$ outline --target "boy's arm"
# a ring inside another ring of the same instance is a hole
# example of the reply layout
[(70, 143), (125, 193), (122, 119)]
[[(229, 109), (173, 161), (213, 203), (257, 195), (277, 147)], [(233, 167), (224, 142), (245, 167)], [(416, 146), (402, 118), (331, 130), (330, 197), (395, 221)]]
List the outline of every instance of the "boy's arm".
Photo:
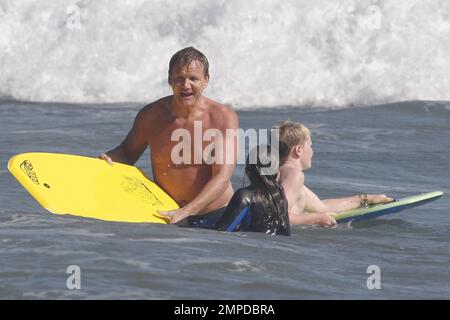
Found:
[(360, 205), (361, 201), (360, 196), (356, 195), (354, 196), (346, 197), (331, 199), (324, 199), (322, 202), (329, 208), (333, 208), (333, 210), (337, 212), (341, 212), (349, 210), (358, 208)]
[(327, 205), (328, 208), (332, 208), (333, 211), (340, 212), (355, 209), (361, 206), (361, 204), (372, 205), (377, 204), (388, 203), (394, 201), (394, 199), (383, 194), (371, 194), (367, 195), (357, 195), (353, 196), (334, 199), (327, 199), (322, 201)]
[(289, 168), (280, 169), (279, 182), (283, 188), (288, 204), (288, 211), (289, 215), (293, 214), (295, 210), (299, 212), (298, 207), (302, 207), (302, 202), (304, 202), (304, 192), (303, 188), (304, 184), (304, 177), (303, 173), (299, 173), (294, 171)]
[(318, 197), (314, 193), (304, 186), (304, 177), (303, 173), (299, 174), (293, 171), (291, 173), (289, 169), (287, 170), (283, 170), (280, 175), (280, 183), (283, 187), (288, 203), (288, 210), (290, 222), (293, 225), (299, 225), (303, 224), (312, 225), (331, 226), (337, 223), (333, 218), (334, 213), (328, 212), (315, 212), (305, 213), (305, 206), (308, 201), (313, 205), (311, 206), (319, 209), (323, 207)]
[(289, 214), (290, 222), (293, 225), (313, 225), (328, 226), (332, 226), (336, 224), (336, 220), (332, 217), (336, 214), (332, 212), (324, 212), (320, 213), (316, 212), (308, 213), (299, 214), (295, 213)]
[(365, 200), (363, 195), (357, 195), (346, 197), (331, 199), (326, 199), (322, 200), (313, 192), (308, 188), (304, 186), (306, 195), (306, 199), (305, 210), (311, 212), (341, 212), (358, 208), (361, 205), (362, 201), (367, 201), (367, 204), (387, 203), (395, 200), (383, 194), (373, 194), (367, 195), (367, 198)]
[(306, 201), (305, 202), (305, 211), (310, 212), (320, 212), (335, 211), (330, 207), (328, 206), (326, 202), (322, 200), (311, 190), (307, 187), (303, 186)]

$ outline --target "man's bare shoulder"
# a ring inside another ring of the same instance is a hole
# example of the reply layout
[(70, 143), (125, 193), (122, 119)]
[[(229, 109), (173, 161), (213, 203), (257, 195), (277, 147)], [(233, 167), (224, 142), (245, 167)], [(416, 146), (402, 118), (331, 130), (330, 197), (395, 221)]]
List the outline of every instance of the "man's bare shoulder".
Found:
[(146, 105), (140, 110), (138, 114), (138, 118), (145, 119), (146, 121), (154, 119), (157, 119), (168, 114), (169, 113), (167, 107), (167, 106), (170, 101), (171, 96), (168, 96), (152, 102), (151, 102)]
[(209, 113), (214, 122), (219, 125), (221, 124), (226, 127), (235, 127), (237, 128), (239, 124), (238, 117), (236, 113), (232, 107), (207, 98)]

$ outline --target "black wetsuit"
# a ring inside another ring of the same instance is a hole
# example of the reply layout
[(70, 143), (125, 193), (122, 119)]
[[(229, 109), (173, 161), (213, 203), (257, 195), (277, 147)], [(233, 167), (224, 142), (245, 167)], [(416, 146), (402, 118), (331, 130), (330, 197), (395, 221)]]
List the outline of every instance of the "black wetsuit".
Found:
[(241, 231), (262, 232), (267, 234), (290, 235), (290, 225), (287, 210), (281, 214), (277, 214), (272, 212), (256, 212), (254, 207), (256, 190), (250, 186), (246, 188), (242, 188), (236, 191), (225, 210), (225, 212), (219, 220), (215, 224), (215, 228), (222, 231)]

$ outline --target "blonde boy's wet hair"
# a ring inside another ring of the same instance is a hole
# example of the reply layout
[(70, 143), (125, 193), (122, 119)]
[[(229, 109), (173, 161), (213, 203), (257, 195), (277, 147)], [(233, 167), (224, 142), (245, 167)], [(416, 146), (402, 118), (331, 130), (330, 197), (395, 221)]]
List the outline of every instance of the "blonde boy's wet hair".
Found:
[(302, 124), (298, 122), (286, 121), (280, 121), (275, 124), (273, 128), (279, 130), (279, 155), (281, 159), (289, 155), (290, 152), (294, 146), (299, 145), (303, 146), (310, 136), (310, 130)]

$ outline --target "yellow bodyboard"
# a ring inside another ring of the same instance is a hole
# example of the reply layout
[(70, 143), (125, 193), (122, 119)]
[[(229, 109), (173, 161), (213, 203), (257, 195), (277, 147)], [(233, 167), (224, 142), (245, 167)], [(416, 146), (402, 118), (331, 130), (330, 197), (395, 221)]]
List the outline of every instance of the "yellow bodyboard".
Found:
[(168, 220), (156, 212), (172, 210), (179, 208), (176, 202), (159, 187), (151, 181), (137, 167), (116, 163), (110, 165), (104, 160), (73, 155), (49, 153), (25, 153), (14, 156), (9, 160), (8, 169), (12, 174), (40, 205), (54, 214), (66, 214), (109, 221), (144, 223), (161, 223), (166, 224)]

